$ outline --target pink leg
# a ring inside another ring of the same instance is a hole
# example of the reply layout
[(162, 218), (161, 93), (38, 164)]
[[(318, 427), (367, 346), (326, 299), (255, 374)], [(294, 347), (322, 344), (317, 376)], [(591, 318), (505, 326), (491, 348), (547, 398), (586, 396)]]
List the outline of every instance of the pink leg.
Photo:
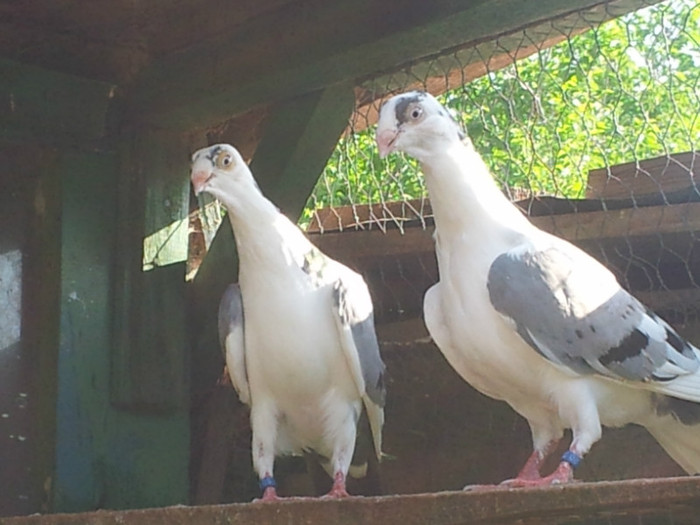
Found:
[(503, 482), (502, 485), (505, 485), (509, 487), (524, 487), (545, 486), (568, 483), (573, 481), (573, 467), (569, 462), (562, 461), (552, 474), (544, 477), (540, 477), (533, 479), (520, 478), (520, 477)]
[(520, 471), (515, 479), (526, 480), (533, 480), (541, 478), (540, 469), (541, 465), (547, 455), (538, 451), (533, 451)]
[(505, 481), (501, 484), (510, 487), (520, 487), (543, 486), (568, 483), (574, 480), (573, 474), (575, 466), (577, 466), (581, 459), (577, 454), (571, 451), (567, 451), (556, 469), (549, 476), (541, 477), (539, 473), (539, 468), (546, 455), (540, 455), (536, 453), (537, 457), (530, 457), (516, 479)]
[(542, 464), (556, 446), (559, 441), (555, 440), (548, 443), (542, 451), (534, 450), (518, 474), (516, 478), (504, 481), (501, 485), (512, 487), (536, 486), (570, 482), (573, 478), (573, 469), (570, 463), (562, 461), (555, 471), (551, 475), (544, 477), (541, 476), (540, 471)]
[[(568, 483), (574, 480), (573, 472), (575, 467), (581, 459), (577, 454), (570, 451), (566, 453), (567, 460), (562, 460), (552, 474), (542, 477), (540, 473), (541, 465), (555, 447), (558, 442), (556, 440), (547, 444), (543, 451), (534, 451), (529, 457), (516, 478), (503, 481), (497, 487), (510, 488), (544, 486)], [(483, 485), (472, 485), (464, 488), (464, 490), (475, 491), (479, 491), (493, 489), (493, 486)]]
[(541, 478), (540, 469), (542, 464), (549, 456), (556, 447), (560, 440), (553, 440), (548, 443), (545, 446), (541, 451), (534, 450), (519, 473), (516, 479), (529, 479), (533, 480)]
[(323, 497), (326, 498), (342, 498), (350, 496), (346, 489), (346, 476), (341, 472), (336, 472), (334, 478), (333, 486), (329, 492)]
[(259, 500), (259, 501), (268, 502), (280, 500), (281, 498), (277, 495), (275, 487), (267, 487), (264, 491), (262, 496)]
[(265, 473), (267, 474), (261, 479), (260, 484), (263, 491), (262, 497), (253, 501), (269, 502), (276, 501), (281, 499), (276, 492), (276, 484), (274, 479), (269, 473)]
[(553, 441), (548, 444), (543, 451), (534, 450), (528, 458), (526, 462), (519, 472), (516, 478), (506, 480), (497, 485), (470, 485), (465, 487), (464, 490), (473, 491), (478, 491), (491, 490), (495, 487), (502, 487), (504, 488), (524, 486), (524, 483), (529, 483), (541, 479), (540, 470), (541, 465), (551, 451), (556, 445), (557, 441)]

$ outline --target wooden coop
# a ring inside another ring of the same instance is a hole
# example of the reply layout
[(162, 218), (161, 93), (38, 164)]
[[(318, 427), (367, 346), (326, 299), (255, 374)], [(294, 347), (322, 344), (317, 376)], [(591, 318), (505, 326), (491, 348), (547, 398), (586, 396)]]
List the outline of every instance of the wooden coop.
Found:
[[(398, 91), (418, 88), (441, 94), (615, 18), (658, 2), (646, 0), (482, 0), (389, 2), (298, 0), (156, 0), (152, 2), (37, 0), (0, 6), (0, 326), (0, 523), (289, 523), (696, 523), (700, 512), (700, 480), (684, 474), (641, 427), (606, 431), (576, 475), (588, 483), (534, 490), (459, 491), (465, 484), (494, 483), (513, 476), (531, 450), (527, 423), (507, 406), (480, 395), (457, 376), (431, 342), (421, 320), (423, 293), (437, 278), (429, 200), (317, 210), (307, 232), (320, 249), (364, 274), (375, 301), (377, 331), (389, 376), (382, 495), (338, 501), (296, 500), (265, 506), (245, 503), (258, 495), (250, 461), (248, 416), (229, 385), (219, 383), (223, 365), (215, 327), (219, 296), (236, 277), (235, 246), (227, 220), (210, 243), (203, 240), (188, 177), (190, 153), (216, 141), (233, 143), (250, 163), (263, 192), (291, 218), (298, 217), (341, 136), (374, 125), (380, 100)], [(700, 341), (700, 268), (699, 264), (700, 196), (694, 180), (700, 161), (697, 147), (625, 164), (607, 164), (585, 174), (587, 191), (578, 199), (532, 196), (517, 202), (537, 225), (578, 244), (608, 265), (624, 285), (692, 340)], [(281, 494), (317, 495), (331, 482), (297, 458), (277, 461)], [(361, 482), (349, 491), (364, 494)]]

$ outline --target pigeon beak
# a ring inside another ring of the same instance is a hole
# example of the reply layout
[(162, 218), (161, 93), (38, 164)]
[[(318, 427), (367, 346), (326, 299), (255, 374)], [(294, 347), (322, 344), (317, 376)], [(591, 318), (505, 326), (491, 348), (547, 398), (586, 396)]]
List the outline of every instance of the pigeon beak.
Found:
[(199, 195), (204, 189), (207, 183), (213, 175), (211, 171), (203, 170), (200, 170), (192, 172), (191, 177), (191, 181), (194, 189), (195, 195)]
[(399, 129), (385, 129), (381, 131), (377, 130), (376, 141), (381, 159), (385, 158), (391, 152), (395, 151), (395, 143), (399, 133)]

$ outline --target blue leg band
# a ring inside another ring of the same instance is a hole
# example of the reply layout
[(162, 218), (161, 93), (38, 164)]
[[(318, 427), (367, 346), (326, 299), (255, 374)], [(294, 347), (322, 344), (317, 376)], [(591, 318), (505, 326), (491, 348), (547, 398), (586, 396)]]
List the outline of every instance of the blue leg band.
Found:
[(571, 451), (569, 449), (562, 455), (561, 460), (570, 464), (574, 469), (578, 467), (582, 460), (582, 457)]
[(271, 476), (267, 476), (263, 478), (259, 481), (260, 489), (264, 492), (267, 488), (271, 487), (275, 488), (276, 484), (275, 479)]

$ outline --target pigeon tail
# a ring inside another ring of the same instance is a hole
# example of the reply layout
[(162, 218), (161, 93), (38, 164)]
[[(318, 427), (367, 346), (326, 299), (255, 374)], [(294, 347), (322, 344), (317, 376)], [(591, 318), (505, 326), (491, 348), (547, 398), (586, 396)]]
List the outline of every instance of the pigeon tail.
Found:
[[(645, 425), (647, 429), (671, 457), (690, 475), (700, 475), (700, 421), (700, 417), (693, 423), (689, 424), (683, 421), (674, 415), (670, 414), (665, 416), (655, 418), (653, 423)], [(696, 405), (697, 411), (700, 416), (700, 406)]]

